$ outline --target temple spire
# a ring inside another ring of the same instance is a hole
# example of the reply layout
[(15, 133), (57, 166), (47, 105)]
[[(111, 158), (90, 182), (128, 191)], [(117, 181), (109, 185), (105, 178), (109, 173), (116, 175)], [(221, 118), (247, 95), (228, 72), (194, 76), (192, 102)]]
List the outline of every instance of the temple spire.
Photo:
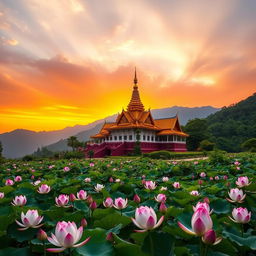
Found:
[(135, 71), (134, 82), (134, 86), (137, 87), (138, 80), (137, 79), (136, 68), (135, 66)]
[(132, 91), (132, 96), (128, 105), (127, 110), (130, 111), (144, 111), (144, 107), (141, 101), (138, 89), (138, 87), (137, 83), (138, 83), (136, 71), (136, 66), (135, 69), (134, 80), (133, 93)]

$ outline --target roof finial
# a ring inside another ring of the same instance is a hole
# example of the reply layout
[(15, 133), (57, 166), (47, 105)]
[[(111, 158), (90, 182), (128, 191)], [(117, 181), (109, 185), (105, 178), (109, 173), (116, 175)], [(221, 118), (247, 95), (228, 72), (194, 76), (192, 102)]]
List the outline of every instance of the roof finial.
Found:
[(137, 86), (137, 81), (138, 83), (136, 72), (136, 66), (135, 68), (135, 72), (134, 81), (134, 85)]

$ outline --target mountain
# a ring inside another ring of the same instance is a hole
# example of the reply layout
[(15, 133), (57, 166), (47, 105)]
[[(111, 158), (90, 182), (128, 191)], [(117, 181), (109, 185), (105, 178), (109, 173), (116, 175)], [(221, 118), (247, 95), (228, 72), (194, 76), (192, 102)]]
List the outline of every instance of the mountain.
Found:
[[(105, 119), (98, 120), (94, 122), (87, 125), (77, 125), (73, 127), (68, 127), (61, 130), (36, 132), (28, 130), (20, 129), (15, 130), (11, 132), (0, 134), (0, 140), (3, 145), (3, 156), (10, 158), (19, 158), (25, 155), (30, 154), (37, 150), (38, 147), (42, 147), (47, 146), (48, 149), (54, 151), (71, 150), (66, 145), (66, 141), (65, 139), (71, 136), (77, 136), (80, 141), (85, 141), (89, 139), (90, 135), (97, 133), (100, 129), (105, 120), (108, 122), (112, 122), (116, 119), (116, 114)], [(203, 107), (188, 108), (184, 107), (175, 106), (170, 108), (156, 109), (152, 110), (152, 114), (155, 119), (168, 117), (175, 116), (177, 113), (179, 116), (180, 124), (185, 125), (190, 119), (197, 118), (204, 118), (213, 113), (217, 112), (220, 109), (209, 106)]]
[(252, 138), (256, 138), (256, 93), (246, 99), (239, 102), (228, 107), (224, 107), (218, 112), (211, 115), (206, 118), (209, 134), (210, 132), (210, 140), (216, 143), (216, 146), (221, 149), (225, 150), (229, 152), (237, 152), (241, 151), (241, 144), (248, 139)]

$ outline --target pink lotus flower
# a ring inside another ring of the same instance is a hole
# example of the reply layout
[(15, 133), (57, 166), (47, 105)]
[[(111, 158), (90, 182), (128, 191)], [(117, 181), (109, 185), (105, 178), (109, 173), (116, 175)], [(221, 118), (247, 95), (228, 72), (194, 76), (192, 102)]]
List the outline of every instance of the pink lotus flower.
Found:
[(10, 179), (7, 179), (5, 183), (6, 186), (12, 186), (14, 183), (14, 181)]
[(41, 182), (42, 181), (38, 180), (37, 181), (30, 183), (33, 184), (35, 186), (39, 185)]
[(111, 208), (113, 206), (113, 202), (112, 198), (108, 197), (107, 197), (105, 201), (103, 203), (104, 207), (109, 208)]
[(237, 188), (233, 189), (231, 189), (229, 193), (228, 192), (230, 198), (232, 199), (227, 198), (228, 201), (231, 202), (235, 202), (242, 203), (244, 199), (246, 196), (247, 195), (243, 193), (243, 190), (240, 190)]
[(167, 187), (163, 187), (163, 185), (160, 189), (160, 191), (167, 191)]
[(0, 192), (0, 199), (4, 198), (5, 195), (4, 192)]
[(98, 184), (94, 187), (96, 192), (100, 192), (105, 186), (101, 184)]
[(113, 177), (110, 177), (109, 180), (110, 183), (113, 183), (114, 181)]
[(190, 195), (195, 196), (199, 196), (200, 194), (198, 191), (194, 190), (190, 192)]
[(164, 216), (161, 217), (157, 223), (157, 217), (155, 212), (153, 209), (153, 208), (146, 206), (142, 206), (138, 208), (136, 208), (135, 214), (135, 218), (136, 219), (132, 218), (133, 223), (142, 230), (134, 230), (137, 232), (145, 232), (149, 230), (152, 230), (160, 226), (162, 223), (164, 219)]
[(199, 162), (198, 161), (194, 161), (194, 165), (198, 165)]
[(83, 190), (79, 190), (81, 191), (77, 192), (77, 198), (81, 200), (86, 200), (87, 198), (87, 192)]
[(90, 167), (94, 167), (95, 164), (94, 163), (90, 163), (89, 165)]
[(228, 178), (227, 174), (226, 176), (225, 174), (223, 177), (223, 180), (227, 180)]
[(163, 177), (162, 180), (164, 182), (168, 182), (169, 180), (169, 178), (167, 177)]
[(244, 208), (240, 207), (238, 208), (234, 208), (232, 212), (232, 214), (233, 218), (229, 217), (231, 220), (237, 223), (243, 223), (241, 224), (248, 223), (250, 221), (251, 217), (251, 212), (248, 212), (247, 208)]
[(215, 176), (214, 178), (215, 180), (219, 180), (219, 176)]
[(27, 203), (27, 199), (26, 196), (20, 195), (21, 196), (16, 196), (13, 200), (12, 205), (15, 206), (23, 206)]
[(96, 209), (97, 207), (97, 203), (94, 201), (92, 201), (89, 206), (89, 207), (92, 211)]
[(72, 202), (76, 201), (78, 199), (76, 197), (72, 192), (69, 196), (69, 201)]
[(48, 237), (48, 241), (54, 245), (61, 248), (50, 248), (46, 249), (47, 251), (56, 253), (61, 252), (68, 248), (75, 248), (80, 247), (86, 244), (90, 240), (90, 236), (82, 242), (78, 243), (82, 236), (83, 232), (83, 226), (81, 226), (77, 229), (76, 223), (72, 222), (68, 222), (62, 221), (57, 223), (55, 230), (55, 234), (51, 234), (51, 237)]
[(43, 184), (38, 188), (37, 192), (41, 194), (46, 194), (50, 192), (51, 188), (51, 187), (46, 184)]
[(38, 228), (42, 226), (44, 224), (39, 224), (42, 222), (43, 218), (44, 217), (39, 216), (38, 211), (36, 210), (28, 210), (26, 214), (25, 215), (22, 211), (21, 215), (21, 219), (22, 223), (18, 222), (20, 221), (15, 220), (18, 225), (22, 227), (18, 229), (22, 231), (25, 230), (31, 227), (32, 228)]
[(164, 194), (158, 194), (155, 198), (155, 200), (159, 203), (164, 203), (166, 200), (166, 195)]
[(120, 197), (118, 198), (116, 198), (114, 202), (114, 205), (113, 205), (115, 208), (120, 210), (125, 208), (129, 205), (126, 204), (128, 204), (128, 200), (127, 198), (125, 199), (124, 199)]
[(174, 181), (173, 186), (175, 189), (179, 189), (181, 187), (179, 182), (175, 182)]
[(216, 245), (222, 241), (222, 238), (220, 237), (216, 238), (216, 234), (214, 230), (210, 229), (212, 230), (208, 230), (202, 237), (202, 241), (206, 244), (211, 245)]
[(151, 181), (145, 181), (144, 187), (147, 189), (152, 190), (156, 189), (157, 186), (156, 186), (155, 182)]
[(115, 182), (118, 183), (122, 180), (119, 179), (116, 179)]
[(210, 207), (208, 203), (205, 202), (201, 203), (203, 202), (198, 202), (196, 206), (194, 207), (193, 205), (193, 208), (194, 212), (198, 210), (199, 208), (203, 208), (207, 210), (210, 215), (212, 213), (212, 209), (210, 212)]
[(238, 177), (237, 182), (236, 180), (236, 184), (239, 188), (243, 187), (248, 186), (252, 183), (250, 182), (249, 184), (249, 180), (247, 176), (243, 176), (245, 177)]
[(234, 164), (235, 165), (237, 166), (241, 164), (240, 163), (239, 161), (235, 161)]
[(192, 230), (186, 227), (180, 222), (178, 222), (179, 227), (184, 231), (189, 234), (200, 236), (204, 235), (208, 230), (212, 229), (213, 224), (209, 213), (205, 208), (197, 208), (199, 209), (195, 211), (192, 217), (191, 222)]
[(69, 196), (64, 194), (63, 194), (59, 195), (59, 196), (55, 198), (56, 206), (59, 207), (64, 207), (66, 208), (71, 206), (68, 205), (69, 201)]
[(70, 168), (66, 166), (67, 167), (65, 167), (62, 169), (66, 172), (70, 171)]
[(14, 182), (21, 182), (22, 181), (22, 177), (20, 176), (16, 176), (14, 180), (16, 181)]
[(91, 178), (88, 177), (83, 180), (87, 183), (90, 183), (91, 182)]
[(206, 173), (205, 172), (201, 172), (200, 175), (201, 179), (202, 178), (206, 177)]

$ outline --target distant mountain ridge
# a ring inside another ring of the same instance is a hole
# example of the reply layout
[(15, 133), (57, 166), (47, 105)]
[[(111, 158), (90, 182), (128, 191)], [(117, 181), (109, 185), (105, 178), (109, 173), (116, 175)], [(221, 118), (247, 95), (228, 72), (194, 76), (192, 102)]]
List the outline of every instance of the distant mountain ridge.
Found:
[[(3, 145), (3, 156), (10, 158), (19, 158), (25, 155), (30, 154), (37, 150), (38, 147), (42, 147), (47, 146), (48, 149), (54, 151), (71, 150), (67, 147), (65, 139), (71, 136), (77, 136), (80, 141), (84, 141), (88, 140), (90, 136), (98, 132), (105, 121), (112, 122), (116, 120), (116, 115), (112, 115), (104, 119), (98, 120), (94, 122), (87, 125), (77, 125), (73, 127), (68, 127), (60, 130), (52, 131), (48, 131), (36, 132), (28, 130), (23, 129), (19, 129), (6, 133), (0, 134), (0, 140)], [(185, 107), (174, 106), (169, 108), (155, 109), (151, 110), (154, 119), (171, 117), (178, 114), (181, 125), (185, 125), (190, 119), (199, 118), (205, 118), (211, 114), (215, 113), (220, 109), (209, 106), (191, 108)]]

